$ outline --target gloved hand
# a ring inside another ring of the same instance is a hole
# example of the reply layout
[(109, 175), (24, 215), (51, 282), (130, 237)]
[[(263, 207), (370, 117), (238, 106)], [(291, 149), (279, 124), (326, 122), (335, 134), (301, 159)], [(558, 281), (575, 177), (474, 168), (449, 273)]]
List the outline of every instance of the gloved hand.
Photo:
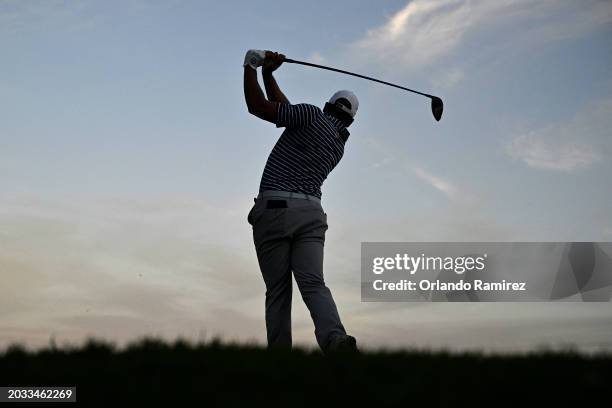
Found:
[(266, 51), (252, 49), (247, 51), (244, 62), (243, 66), (249, 66), (255, 70), (260, 66), (262, 66), (266, 56)]

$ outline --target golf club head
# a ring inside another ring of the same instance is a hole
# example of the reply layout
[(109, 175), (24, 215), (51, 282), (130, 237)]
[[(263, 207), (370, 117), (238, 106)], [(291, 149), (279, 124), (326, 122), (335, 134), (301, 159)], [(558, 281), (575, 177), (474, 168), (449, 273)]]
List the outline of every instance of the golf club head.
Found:
[(443, 102), (440, 98), (433, 96), (431, 98), (431, 107), (433, 115), (436, 120), (436, 121), (440, 121), (443, 111)]

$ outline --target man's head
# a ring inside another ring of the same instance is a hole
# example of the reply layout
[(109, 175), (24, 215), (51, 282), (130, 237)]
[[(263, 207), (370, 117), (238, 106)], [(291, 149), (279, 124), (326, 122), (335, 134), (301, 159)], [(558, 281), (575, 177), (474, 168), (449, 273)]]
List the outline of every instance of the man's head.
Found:
[(348, 127), (353, 121), (357, 111), (359, 103), (355, 94), (347, 90), (340, 90), (333, 94), (329, 101), (325, 105), (324, 112), (329, 114), (339, 119)]

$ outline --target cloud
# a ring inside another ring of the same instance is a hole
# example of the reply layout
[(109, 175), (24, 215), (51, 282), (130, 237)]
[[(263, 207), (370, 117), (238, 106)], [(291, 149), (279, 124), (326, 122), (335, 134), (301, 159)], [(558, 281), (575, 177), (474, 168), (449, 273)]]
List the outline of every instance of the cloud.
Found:
[(395, 14), (382, 26), (368, 31), (365, 37), (356, 42), (353, 46), (356, 51), (365, 53), (379, 61), (383, 60), (399, 63), (407, 67), (411, 67), (426, 64), (449, 51), (461, 41), (461, 37), (467, 30), (470, 25), (468, 7), (455, 1), (446, 0), (437, 2), (417, 0), (410, 2), (401, 10)]
[(458, 194), (458, 188), (454, 182), (433, 174), (422, 166), (403, 156), (398, 159), (392, 148), (384, 143), (373, 138), (367, 138), (366, 141), (372, 150), (382, 156), (373, 163), (368, 166), (369, 169), (376, 170), (394, 165), (399, 169), (406, 171), (413, 175), (434, 189), (443, 193), (450, 199), (454, 199), (461, 196), (466, 197), (466, 193), (462, 195)]
[(315, 51), (309, 56), (308, 61), (309, 61), (316, 64), (324, 64), (326, 61), (325, 57), (319, 52)]
[(529, 166), (535, 168), (555, 171), (570, 172), (589, 167), (602, 160), (605, 156), (610, 154), (609, 130), (612, 126), (612, 100), (605, 100), (578, 113), (572, 120), (551, 125), (516, 136), (505, 148), (506, 153), (511, 157), (522, 161)]
[(430, 173), (421, 167), (417, 166), (413, 166), (412, 170), (416, 176), (427, 183), (434, 188), (443, 193), (449, 198), (454, 198), (457, 192), (457, 188), (449, 181), (441, 178)]
[(463, 70), (457, 67), (455, 67), (442, 71), (433, 77), (432, 84), (435, 88), (450, 88), (454, 86), (464, 80), (465, 74)]
[(388, 165), (394, 161), (394, 157), (390, 156), (387, 156), (368, 166), (369, 169), (378, 169), (384, 167)]
[[(594, 0), (577, 3), (569, 1), (507, 0), (493, 1), (483, 0), (413, 0), (389, 18), (387, 22), (381, 26), (368, 30), (364, 36), (351, 45), (351, 51), (359, 59), (381, 63), (387, 65), (399, 65), (403, 68), (413, 69), (427, 66), (450, 54), (464, 44), (471, 35), (490, 29), (494, 35), (489, 34), (479, 38), (479, 47), (481, 48), (494, 41), (499, 45), (500, 39), (495, 35), (504, 35), (516, 42), (516, 27), (521, 26), (520, 38), (522, 43), (531, 44), (535, 42), (556, 40), (581, 35), (602, 25), (612, 21), (612, 8), (609, 3)], [(505, 34), (504, 30), (514, 27)]]
[(531, 167), (559, 171), (571, 171), (587, 167), (601, 159), (601, 156), (595, 151), (593, 147), (583, 144), (569, 142), (559, 143), (549, 136), (555, 133), (553, 130), (545, 130), (541, 132), (531, 132), (527, 134), (516, 137), (511, 143), (507, 150), (510, 155), (523, 161)]
[[(45, 199), (18, 194), (0, 194), (0, 273), (2, 277), (0, 288), (0, 346), (27, 336), (28, 344), (44, 344), (52, 333), (60, 340), (77, 341), (87, 335), (96, 334), (122, 341), (146, 334), (163, 334), (172, 337), (180, 334), (197, 335), (199, 330), (210, 330), (211, 334), (221, 333), (226, 336), (263, 339), (264, 332), (250, 329), (263, 321), (263, 287), (245, 218), (248, 209), (222, 208), (201, 200), (182, 198), (132, 201), (106, 200), (77, 197), (60, 200)], [(232, 330), (218, 323), (224, 321), (253, 322), (248, 325), (234, 325)]]
[[(0, 192), (0, 349), (14, 341), (22, 341), (31, 346), (46, 345), (52, 335), (59, 344), (79, 342), (87, 335), (97, 335), (122, 344), (139, 336), (153, 334), (169, 339), (181, 336), (195, 340), (220, 335), (226, 339), (265, 341), (264, 287), (244, 217), (247, 209), (220, 207), (203, 200), (176, 197), (137, 201), (74, 197), (57, 200)], [(360, 303), (359, 242), (369, 240), (510, 240), (521, 236), (521, 232), (495, 223), (473, 205), (467, 207), (454, 199), (441, 209), (355, 221), (354, 215), (343, 209), (333, 215), (334, 222), (326, 246), (326, 279), (333, 292), (347, 328), (367, 347), (443, 347), (451, 349), (495, 348), (509, 350), (517, 347), (517, 339), (522, 339), (521, 349), (529, 349), (542, 342), (575, 341), (580, 347), (610, 338), (610, 312), (606, 305), (574, 305), (561, 313), (560, 305), (540, 306), (465, 304), (382, 304)], [(313, 326), (308, 313), (295, 291), (293, 322), (295, 342), (314, 346)], [(491, 338), (491, 319), (513, 328)], [(423, 179), (447, 189), (444, 181), (420, 168)], [(546, 332), (532, 330), (539, 323), (550, 324)], [(580, 331), (572, 322), (580, 322)]]

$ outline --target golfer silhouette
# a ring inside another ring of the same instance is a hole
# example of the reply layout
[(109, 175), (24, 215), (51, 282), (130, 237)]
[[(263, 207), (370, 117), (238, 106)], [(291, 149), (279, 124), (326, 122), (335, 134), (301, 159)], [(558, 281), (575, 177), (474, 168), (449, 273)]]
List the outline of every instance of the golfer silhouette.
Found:
[[(284, 55), (269, 51), (250, 50), (246, 53), (244, 65), (244, 92), (248, 111), (259, 118), (285, 128), (267, 159), (255, 203), (248, 215), (248, 222), (252, 225), (254, 242), (261, 272), (266, 286), (265, 307), (268, 346), (292, 347), (291, 319), (292, 289), (292, 272), (314, 323), (316, 340), (324, 353), (357, 350), (355, 338), (347, 334), (341, 322), (333, 297), (323, 278), (323, 261), (325, 234), (328, 227), (326, 214), (321, 205), (321, 186), (331, 171), (341, 160), (349, 133), (347, 129), (353, 121), (358, 105), (357, 97), (350, 91), (337, 91), (322, 110), (314, 105), (306, 104), (292, 105), (280, 89), (272, 73), (283, 63)], [(267, 99), (258, 83), (257, 70), (261, 65)]]

